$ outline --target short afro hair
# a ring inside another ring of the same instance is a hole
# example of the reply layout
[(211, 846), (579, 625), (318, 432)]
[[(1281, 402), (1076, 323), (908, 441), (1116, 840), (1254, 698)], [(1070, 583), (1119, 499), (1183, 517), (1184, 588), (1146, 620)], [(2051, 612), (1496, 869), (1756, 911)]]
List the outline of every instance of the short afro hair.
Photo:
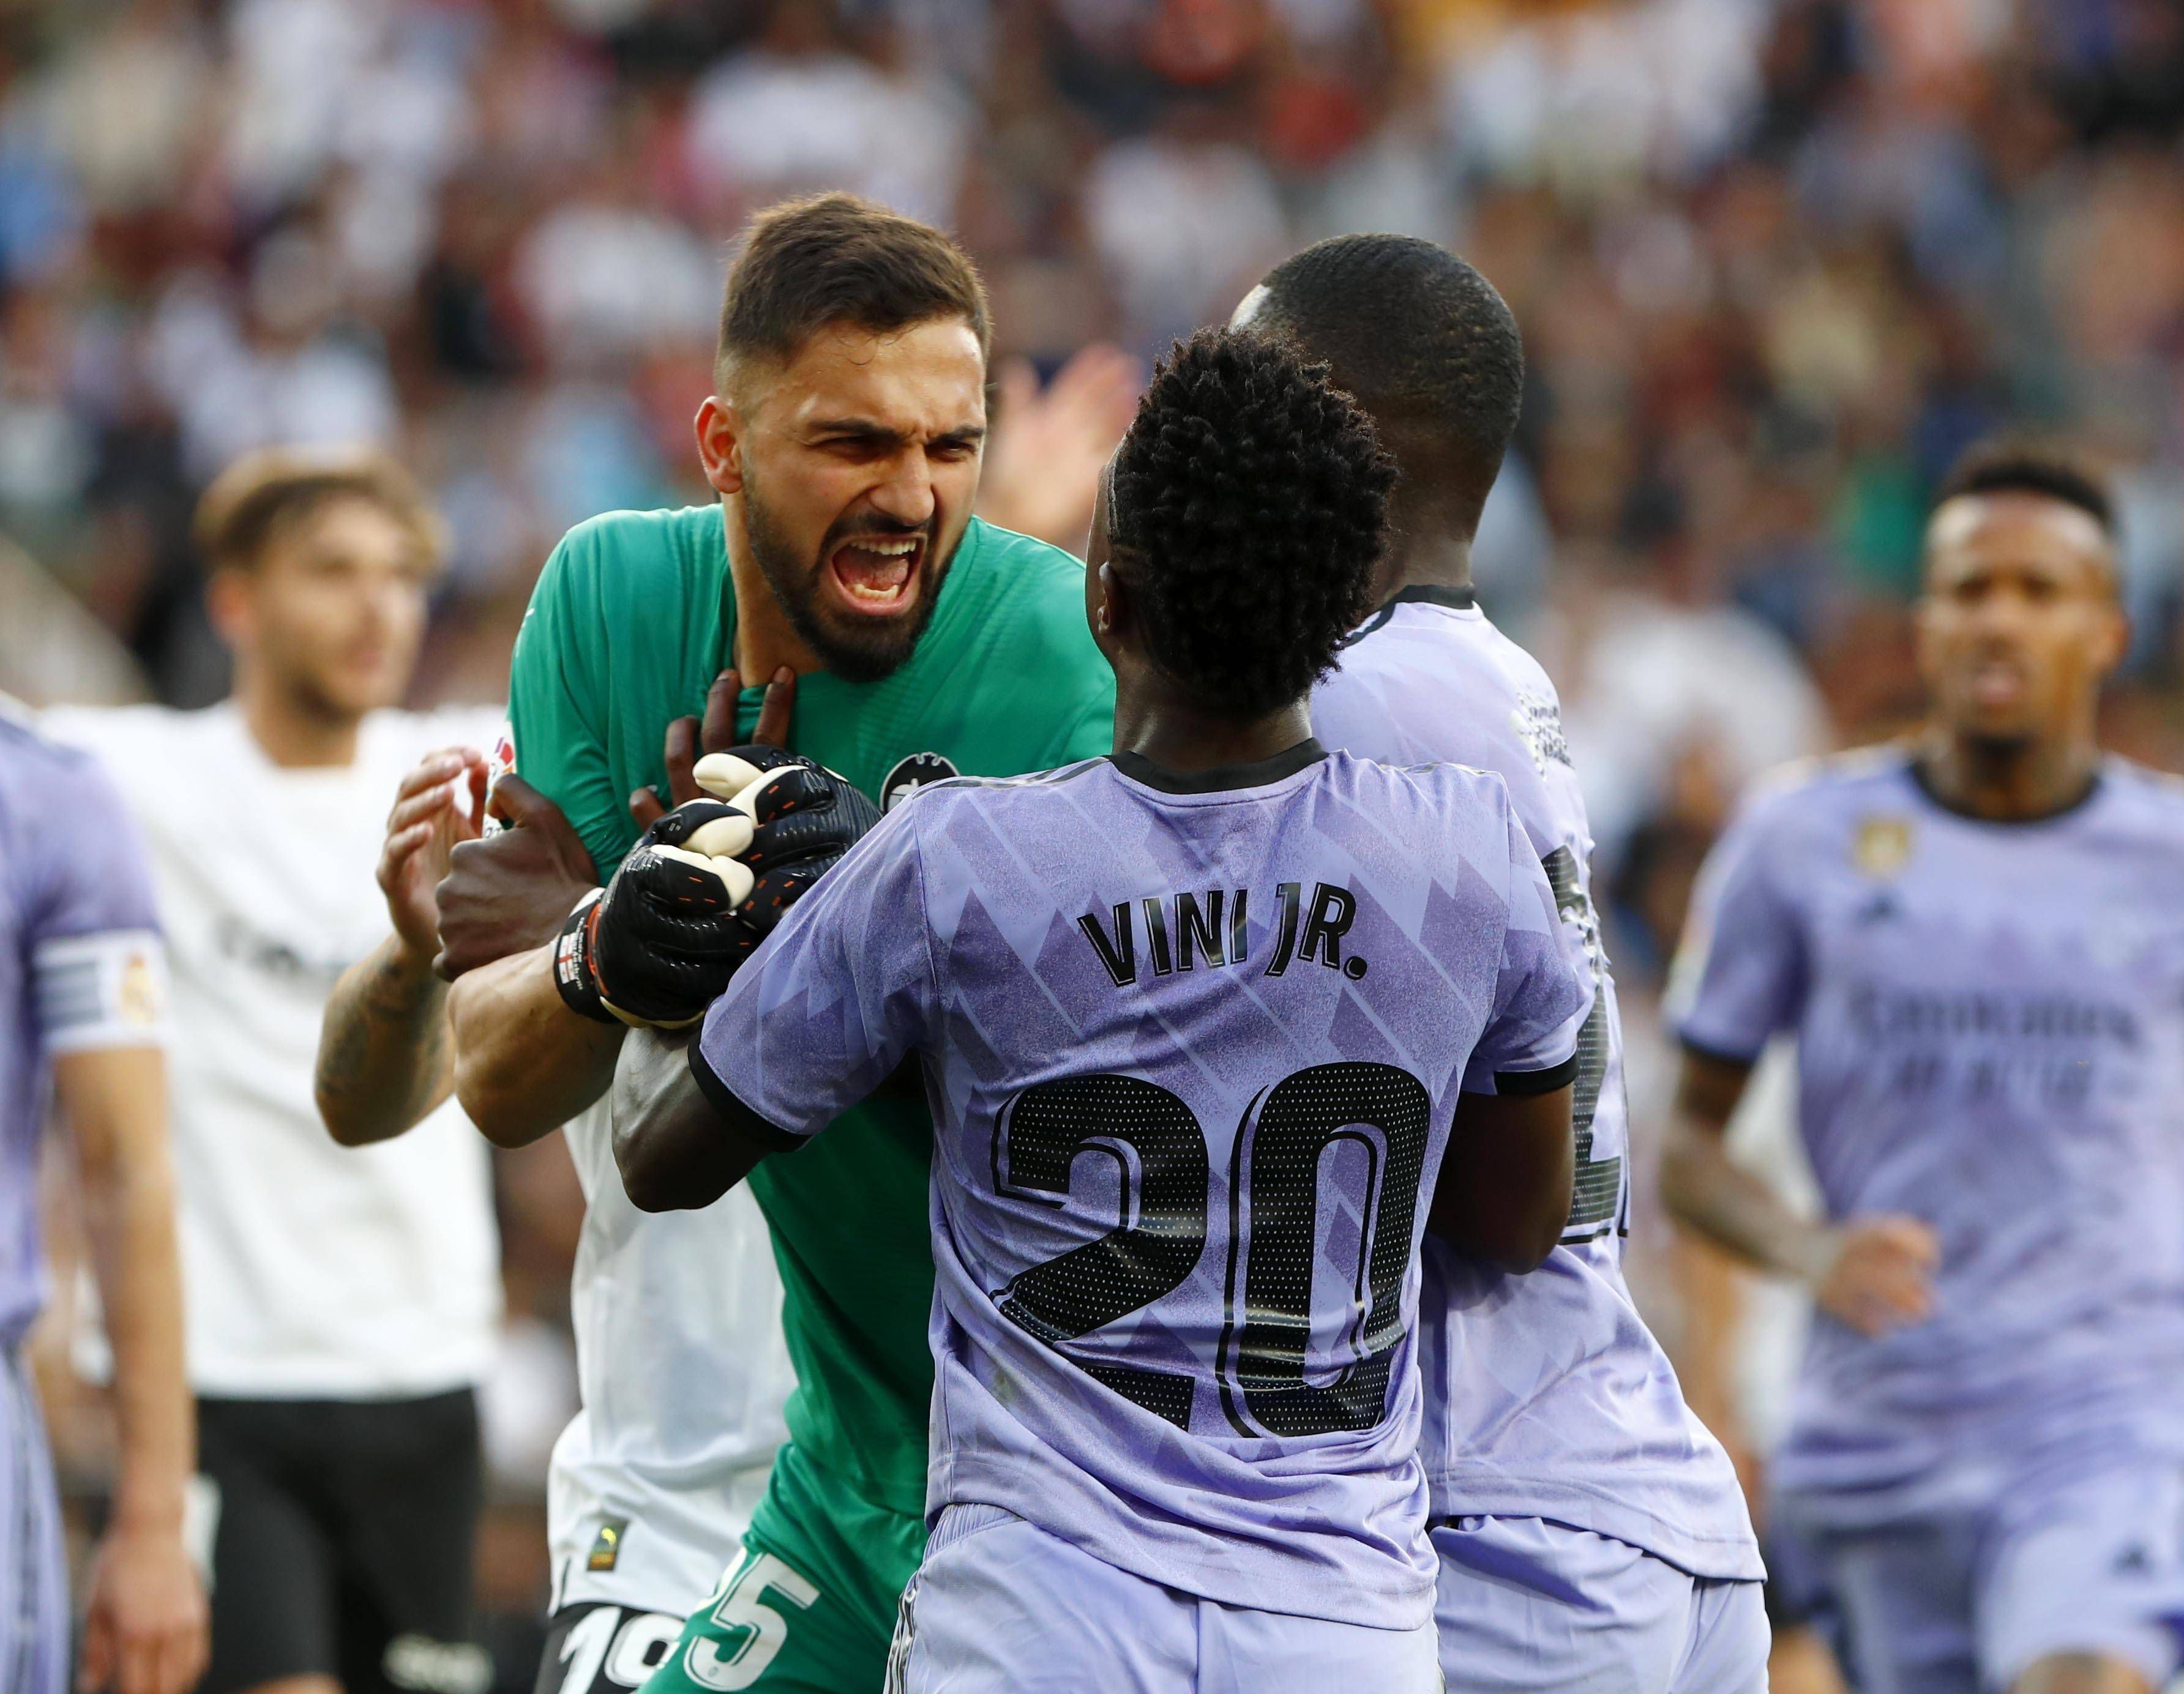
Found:
[(2074, 506), (2093, 518), (2112, 544), (2120, 538), (2115, 500), (2105, 475), (2081, 453), (2061, 443), (2032, 434), (2004, 434), (1975, 443), (1958, 458), (1936, 490), (1934, 510), (1964, 496), (2016, 493), (2042, 496)]
[(1109, 527), (1118, 571), (1138, 600), (1153, 662), (1212, 711), (1240, 716), (1264, 715), (1301, 698), (1334, 665), (1340, 642), (1368, 611), (1373, 574), (1386, 539), (1388, 504), (1396, 471), (1357, 404), (1332, 384), (1324, 365), (1306, 365), (1294, 349), (1252, 332), (1206, 328), (1174, 346), (1159, 365), (1112, 463)]
[(1474, 512), (1482, 506), (1518, 426), (1526, 371), (1522, 340), (1513, 314), (1494, 287), (1471, 265), (1431, 241), (1391, 234), (1357, 234), (1321, 240), (1273, 269), (1239, 311), (1245, 326), (1292, 341), (1309, 359), (1328, 362), (1334, 382), (1356, 397), (1403, 461), (1404, 474), (1428, 493), (1449, 497)]

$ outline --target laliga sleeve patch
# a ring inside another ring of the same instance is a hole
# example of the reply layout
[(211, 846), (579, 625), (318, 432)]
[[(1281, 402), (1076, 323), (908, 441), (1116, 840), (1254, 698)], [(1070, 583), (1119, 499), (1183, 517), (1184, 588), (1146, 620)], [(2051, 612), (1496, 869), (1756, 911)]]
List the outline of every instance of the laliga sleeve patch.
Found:
[(880, 786), (881, 809), (883, 813), (926, 784), (959, 777), (961, 772), (947, 756), (935, 752), (927, 751), (911, 755), (900, 761), (886, 775)]

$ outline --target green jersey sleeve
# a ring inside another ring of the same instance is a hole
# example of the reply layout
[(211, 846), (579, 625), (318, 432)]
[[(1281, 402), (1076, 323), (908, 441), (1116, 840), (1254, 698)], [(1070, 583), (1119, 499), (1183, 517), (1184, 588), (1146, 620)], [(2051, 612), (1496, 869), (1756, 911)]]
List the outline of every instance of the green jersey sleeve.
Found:
[(513, 649), (510, 688), (510, 735), (517, 772), (566, 813), (604, 876), (623, 852), (628, 824), (625, 795), (617, 795), (607, 755), (607, 708), (597, 657), (605, 651), (607, 632), (598, 592), (599, 562), (595, 531), (584, 525), (572, 531), (556, 546), (541, 573)]

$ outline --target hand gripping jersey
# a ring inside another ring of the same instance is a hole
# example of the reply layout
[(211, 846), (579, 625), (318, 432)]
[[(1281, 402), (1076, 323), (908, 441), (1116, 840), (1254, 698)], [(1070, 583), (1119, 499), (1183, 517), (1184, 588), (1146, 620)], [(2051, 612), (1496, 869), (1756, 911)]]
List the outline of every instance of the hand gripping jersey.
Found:
[(2025, 1464), (2184, 1446), (2176, 1387), (2184, 1379), (2184, 786), (2111, 758), (2081, 805), (2044, 821), (1997, 824), (1953, 814), (1927, 794), (1908, 754), (1888, 749), (1796, 769), (1756, 794), (1716, 846), (1699, 886), (1683, 964), (1681, 1034), (1698, 1050), (1750, 1059), (1778, 1032), (1797, 1036), (1801, 1131), (1830, 1217), (1903, 1213), (1927, 1221), (1941, 1236), (1936, 1311), (1928, 1320), (1874, 1340), (1817, 1315), (1774, 1481), (1815, 1513), (1849, 1524), (1981, 1502)]
[(1011, 783), (944, 783), (884, 821), (796, 909), (709, 1013), (693, 1062), (701, 1085), (733, 1096), (796, 1148), (914, 1054), (922, 1060), (935, 1122), (933, 1355), (938, 1364), (928, 1509), (973, 1502), (1002, 1507), (1123, 1571), (1221, 1603), (1392, 1629), (1418, 1629), (1430, 1616), (1434, 1570), (1417, 1448), (1416, 1252), (1458, 1091), (1566, 1083), (1590, 996), (1565, 962), (1547, 883), (1496, 777), (1447, 766), (1401, 772), (1305, 744), (1268, 763), (1183, 783), (1126, 754)]
[[(800, 1457), (855, 1500), (915, 1524), (922, 1512), (931, 1366), (924, 1340), (933, 1280), (926, 1208), (931, 1130), (923, 1102), (907, 1096), (866, 1101), (807, 1157), (760, 1170), (749, 1187), (771, 1229), (777, 1280), (753, 1262), (750, 1199), (734, 1195), (699, 1214), (640, 1215), (629, 1206), (613, 1166), (602, 1113), (571, 1124), (568, 1139), (590, 1195), (574, 1291), (585, 1410), (557, 1450), (553, 1485), (558, 1604), (593, 1596), (660, 1608), (695, 1606), (733, 1552), (743, 1523), (721, 1502), (744, 1487), (735, 1474), (770, 1459), (787, 1390), (786, 1426)], [(702, 712), (711, 682), (733, 661), (737, 612), (719, 506), (601, 515), (571, 531), (546, 564), (515, 649), (510, 699), (511, 755), (521, 775), (566, 811), (605, 878), (636, 839), (626, 799), (638, 786), (666, 786), (662, 741), (669, 722)], [(1059, 550), (973, 520), (942, 587), (933, 619), (910, 660), (878, 683), (814, 674), (800, 677), (790, 742), (888, 805), (938, 777), (1018, 774), (1105, 748), (1112, 733), (1112, 678), (1084, 627), (1082, 566)], [(876, 1565), (871, 1633), (883, 1649), (894, 1600), (916, 1557), (860, 1535), (856, 1550)], [(778, 1475), (754, 1516), (772, 1541), (814, 1567)], [(701, 1571), (694, 1590), (661, 1585), (655, 1573)], [(742, 699), (742, 733), (753, 730), (763, 690)], [(792, 1371), (777, 1360), (784, 1330)]]
[(1401, 593), (1362, 628), (1312, 698), (1314, 728), (1328, 744), (1392, 762), (1452, 760), (1502, 776), (1520, 825), (1547, 868), (1569, 957), (1596, 991), (1580, 1043), (1574, 1117), (1577, 1135), (1576, 1198), (1563, 1242), (1539, 1270), (1513, 1279), (1479, 1268), (1428, 1240), (1419, 1347), (1426, 1390), (1423, 1452), (1436, 1515), (1538, 1516), (1614, 1537), (1704, 1578), (1758, 1578), (1763, 1572), (1741, 1492), (1725, 1452), (1687, 1408), (1668, 1360), (1633, 1306), (1620, 1269), (1630, 1184), (1621, 1025), (1590, 889), (1591, 838), (1584, 801), (1562, 734), (1557, 695), (1539, 664), (1489, 622), (1467, 591), (1420, 588)]

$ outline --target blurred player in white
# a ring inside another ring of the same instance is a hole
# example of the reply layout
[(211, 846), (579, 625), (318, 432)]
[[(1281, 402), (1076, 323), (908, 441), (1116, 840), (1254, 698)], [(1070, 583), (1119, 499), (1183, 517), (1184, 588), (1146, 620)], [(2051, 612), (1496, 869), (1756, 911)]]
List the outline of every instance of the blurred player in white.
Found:
[(482, 1488), (474, 1388), (490, 1362), (499, 1318), (499, 1264), (487, 1149), (452, 1107), (399, 1142), (353, 1151), (335, 1144), (313, 1100), (321, 1011), (338, 976), (379, 941), (387, 920), (371, 880), (388, 793), (427, 748), (488, 738), (499, 714), (402, 712), (440, 556), (437, 526), (404, 473), (379, 454), (265, 452), (240, 460), (207, 491), (197, 520), (214, 619), (236, 660), (233, 696), (208, 710), (58, 709), (46, 720), (53, 733), (99, 753), (148, 842), (174, 975), (174, 1117), (190, 1380), (198, 1398), (200, 1470), (212, 1502), (212, 1653), (205, 1692), (476, 1694), (488, 1671), (482, 1651), (467, 1644), (473, 1533)]
[(1686, 1407), (1672, 1368), (1633, 1305), (1620, 1270), (1629, 1194), (1621, 1027), (1590, 891), (1591, 831), (1551, 681), (1487, 619), (1470, 588), (1470, 541), (1517, 421), (1524, 362), (1517, 323), (1490, 283), (1452, 253), (1414, 237), (1360, 234), (1323, 241), (1277, 267), (1238, 309), (1238, 320), (1329, 362), (1334, 381), (1364, 404), (1400, 466), (1391, 547), (1375, 578), (1376, 613), (1354, 634), (1312, 699), (1313, 723), (1327, 744), (1399, 766), (1446, 760), (1496, 772), (1507, 781), (1517, 820), (1546, 867), (1572, 960), (1596, 990), (1577, 1052), (1575, 1201), (1557, 1251), (1533, 1273), (1512, 1278), (1429, 1238), (1424, 1251), (1419, 1354), (1426, 1385), (1422, 1452), (1432, 1493), (1441, 1663), (1451, 1688), (1740, 1694), (1764, 1687), (1769, 1637), (1758, 1582), (1764, 1572), (1729, 1457)]
[(47, 1293), (38, 1219), (40, 1148), (48, 1106), (56, 1094), (76, 1148), (79, 1179), (113, 1352), (119, 1450), (108, 1529), (92, 1567), (82, 1643), (81, 1686), (131, 1694), (187, 1694), (205, 1662), (205, 1601), (185, 1549), (185, 1498), (192, 1450), (192, 1416), (183, 1372), (172, 1179), (167, 1143), (164, 979), (150, 881), (139, 839), (109, 784), (86, 756), (42, 738), (13, 702), (0, 696), (0, 1687), (11, 1694), (59, 1694), (68, 1683), (70, 1608), (53, 1474), (25, 1342)]
[[(1678, 986), (1685, 1060), (1663, 1171), (1663, 1195), (1681, 1220), (1744, 1259), (1809, 1284), (1818, 1301), (1786, 1438), (1773, 1464), (1777, 1574), (1834, 1626), (1839, 1658), (1864, 1694), (2151, 1694), (2176, 1668), (2175, 1643), (2153, 1627), (2147, 1596), (2176, 1574), (2184, 1518), (2184, 786), (2102, 753), (2095, 737), (2099, 690), (2125, 649), (2111, 501), (2097, 477), (2053, 451), (2006, 444), (1974, 454), (1946, 482), (1927, 530), (1918, 651), (1933, 703), (1928, 726), (1908, 743), (1795, 768), (1755, 792), (1715, 848), (1699, 883)], [(1721, 1137), (1763, 1046), (1796, 1034), (1801, 1124), (1826, 1215), (1805, 1220), (1726, 1157)]]

